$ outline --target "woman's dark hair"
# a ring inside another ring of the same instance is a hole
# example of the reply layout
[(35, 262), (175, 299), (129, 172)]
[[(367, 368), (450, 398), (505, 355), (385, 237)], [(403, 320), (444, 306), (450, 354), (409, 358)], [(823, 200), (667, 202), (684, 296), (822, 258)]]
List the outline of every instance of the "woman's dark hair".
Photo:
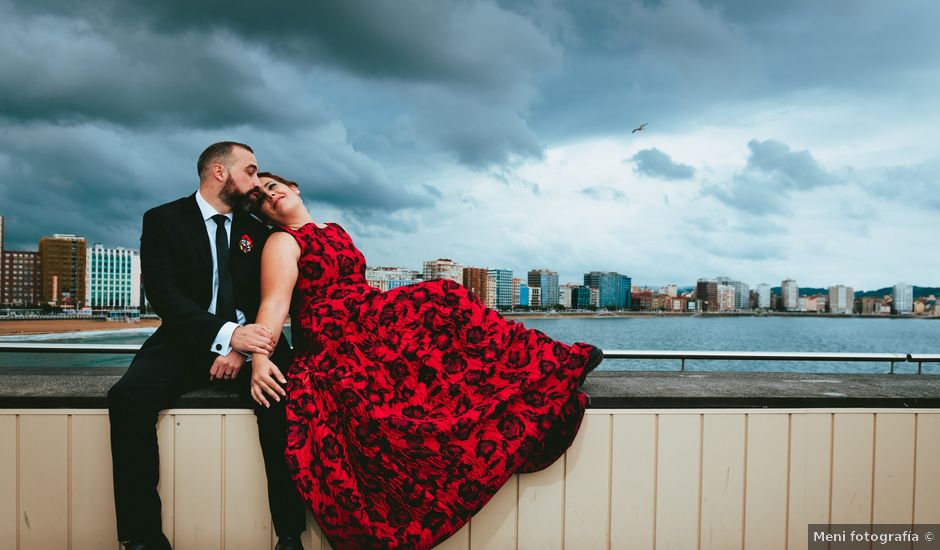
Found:
[(288, 180), (287, 179), (272, 173), (268, 172), (259, 172), (258, 175), (259, 179), (266, 177), (277, 181), (286, 185), (291, 185), (295, 187), (299, 188), (299, 185), (295, 182)]
[[(270, 223), (266, 216), (263, 215), (261, 211), (261, 204), (266, 200), (266, 196), (264, 192), (260, 192), (255, 200), (250, 200), (246, 201), (249, 212), (253, 214), (266, 223)], [(289, 186), (292, 186), (299, 189), (299, 185), (295, 182), (269, 172), (258, 172), (258, 178), (269, 178)]]

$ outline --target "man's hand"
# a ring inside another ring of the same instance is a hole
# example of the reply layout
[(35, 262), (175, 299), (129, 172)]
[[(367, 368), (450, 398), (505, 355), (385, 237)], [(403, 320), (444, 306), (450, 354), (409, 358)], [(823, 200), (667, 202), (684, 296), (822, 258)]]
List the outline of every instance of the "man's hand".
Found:
[(210, 369), (210, 381), (214, 380), (231, 379), (236, 378), (239, 372), (246, 362), (246, 357), (234, 349), (230, 353), (224, 356), (217, 356)]
[(267, 358), (260, 358), (256, 357), (252, 362), (252, 371), (250, 389), (251, 396), (258, 403), (266, 407), (270, 407), (269, 398), (279, 402), (282, 397), (286, 396), (286, 392), (283, 388), (281, 384), (286, 384), (286, 380), (276, 365)]
[(265, 326), (258, 324), (249, 324), (235, 329), (231, 338), (231, 347), (235, 350), (248, 354), (258, 353), (266, 355), (270, 355), (274, 350), (274, 339), (270, 330)]

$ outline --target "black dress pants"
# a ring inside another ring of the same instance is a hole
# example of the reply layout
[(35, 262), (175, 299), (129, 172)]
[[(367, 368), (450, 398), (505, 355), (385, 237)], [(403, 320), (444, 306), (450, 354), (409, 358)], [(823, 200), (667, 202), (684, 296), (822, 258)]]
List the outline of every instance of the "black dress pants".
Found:
[[(156, 424), (159, 411), (171, 407), (179, 396), (191, 390), (210, 385), (209, 371), (214, 355), (207, 353), (202, 361), (185, 360), (172, 351), (170, 346), (158, 344), (141, 350), (124, 375), (110, 390), (108, 394), (115, 499), (119, 540), (133, 540), (168, 547), (162, 531), (161, 504), (157, 489), (159, 478), (159, 460)], [(250, 363), (245, 365), (236, 381), (211, 383), (237, 388), (243, 400), (254, 405), (267, 480), (269, 506), (275, 531), (279, 537), (299, 535), (305, 528), (305, 504), (299, 495), (287, 468), (284, 456), (287, 427), (283, 403), (272, 402), (270, 409), (257, 405), (249, 398)]]

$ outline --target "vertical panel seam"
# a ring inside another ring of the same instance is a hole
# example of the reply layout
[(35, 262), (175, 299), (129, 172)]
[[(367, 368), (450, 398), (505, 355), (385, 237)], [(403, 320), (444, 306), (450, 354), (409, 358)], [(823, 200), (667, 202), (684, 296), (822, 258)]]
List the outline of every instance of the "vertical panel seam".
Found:
[(790, 492), (791, 486), (792, 444), (792, 413), (787, 413), (787, 442), (786, 465), (786, 480), (785, 499), (784, 522), (784, 548), (788, 549), (790, 540), (789, 538), (790, 530), (790, 502), (791, 496)]
[(696, 548), (701, 550), (702, 536), (702, 517), (703, 481), (704, 445), (704, 414), (699, 414), (699, 454), (698, 458), (697, 509)]
[(567, 512), (567, 450), (562, 456), (563, 463), (562, 482), (562, 501), (561, 506), (562, 510), (561, 533), (561, 548), (565, 549), (566, 534)]
[(68, 414), (66, 418), (67, 444), (67, 475), (66, 492), (67, 514), (67, 548), (71, 550), (72, 546), (73, 508), (72, 507), (72, 494), (73, 468), (72, 462), (73, 458), (72, 437), (72, 415)]
[(832, 520), (832, 512), (834, 496), (833, 494), (834, 482), (834, 462), (836, 447), (836, 413), (832, 413), (830, 416), (830, 424), (829, 475), (829, 494), (828, 519), (827, 523), (831, 524)]
[(653, 497), (653, 529), (652, 538), (653, 548), (655, 549), (657, 545), (658, 521), (658, 511), (659, 465), (660, 431), (660, 414), (656, 413), (654, 419), (654, 442)]
[(220, 546), (221, 550), (225, 550), (226, 542), (226, 486), (225, 482), (227, 473), (227, 463), (226, 440), (227, 418), (225, 414), (220, 414), (220, 430), (221, 434), (220, 449), (221, 456), (220, 481), (221, 494), (220, 511)]
[(612, 516), (612, 490), (613, 450), (613, 431), (615, 418), (612, 414), (607, 416), (609, 420), (608, 439), (608, 468), (607, 491), (607, 510), (606, 543), (606, 547), (610, 550), (611, 546)]
[(744, 421), (743, 470), (743, 476), (742, 493), (741, 497), (742, 501), (742, 510), (741, 549), (746, 548), (747, 516), (747, 496), (749, 484), (748, 460), (749, 436), (749, 414), (744, 414)]
[(16, 477), (15, 484), (15, 498), (16, 500), (14, 508), (15, 512), (15, 530), (16, 548), (21, 548), (21, 539), (20, 517), (22, 512), (21, 507), (21, 476), (22, 474), (20, 462), (21, 458), (20, 423), (21, 415), (17, 414), (15, 417), (15, 427), (14, 431), (15, 445), (15, 473)]
[(871, 474), (871, 489), (869, 507), (869, 523), (873, 523), (874, 519), (875, 496), (876, 486), (877, 456), (877, 438), (878, 430), (877, 430), (879, 415), (875, 414), (871, 414), (872, 428), (872, 442), (871, 455), (872, 459)]
[(516, 505), (515, 508), (515, 519), (514, 542), (514, 548), (518, 549), (519, 543), (519, 507), (520, 485), (520, 474), (514, 474), (515, 496)]
[(912, 480), (911, 518), (912, 525), (916, 521), (917, 503), (917, 465), (919, 434), (919, 414), (914, 412), (914, 442), (913, 457)]

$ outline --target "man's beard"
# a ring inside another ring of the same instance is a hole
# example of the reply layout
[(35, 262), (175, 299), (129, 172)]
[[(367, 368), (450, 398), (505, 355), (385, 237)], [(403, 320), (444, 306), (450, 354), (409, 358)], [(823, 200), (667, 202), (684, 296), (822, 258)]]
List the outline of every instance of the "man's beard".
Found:
[(238, 190), (230, 173), (218, 194), (218, 198), (234, 210), (248, 212), (250, 206), (248, 196)]

